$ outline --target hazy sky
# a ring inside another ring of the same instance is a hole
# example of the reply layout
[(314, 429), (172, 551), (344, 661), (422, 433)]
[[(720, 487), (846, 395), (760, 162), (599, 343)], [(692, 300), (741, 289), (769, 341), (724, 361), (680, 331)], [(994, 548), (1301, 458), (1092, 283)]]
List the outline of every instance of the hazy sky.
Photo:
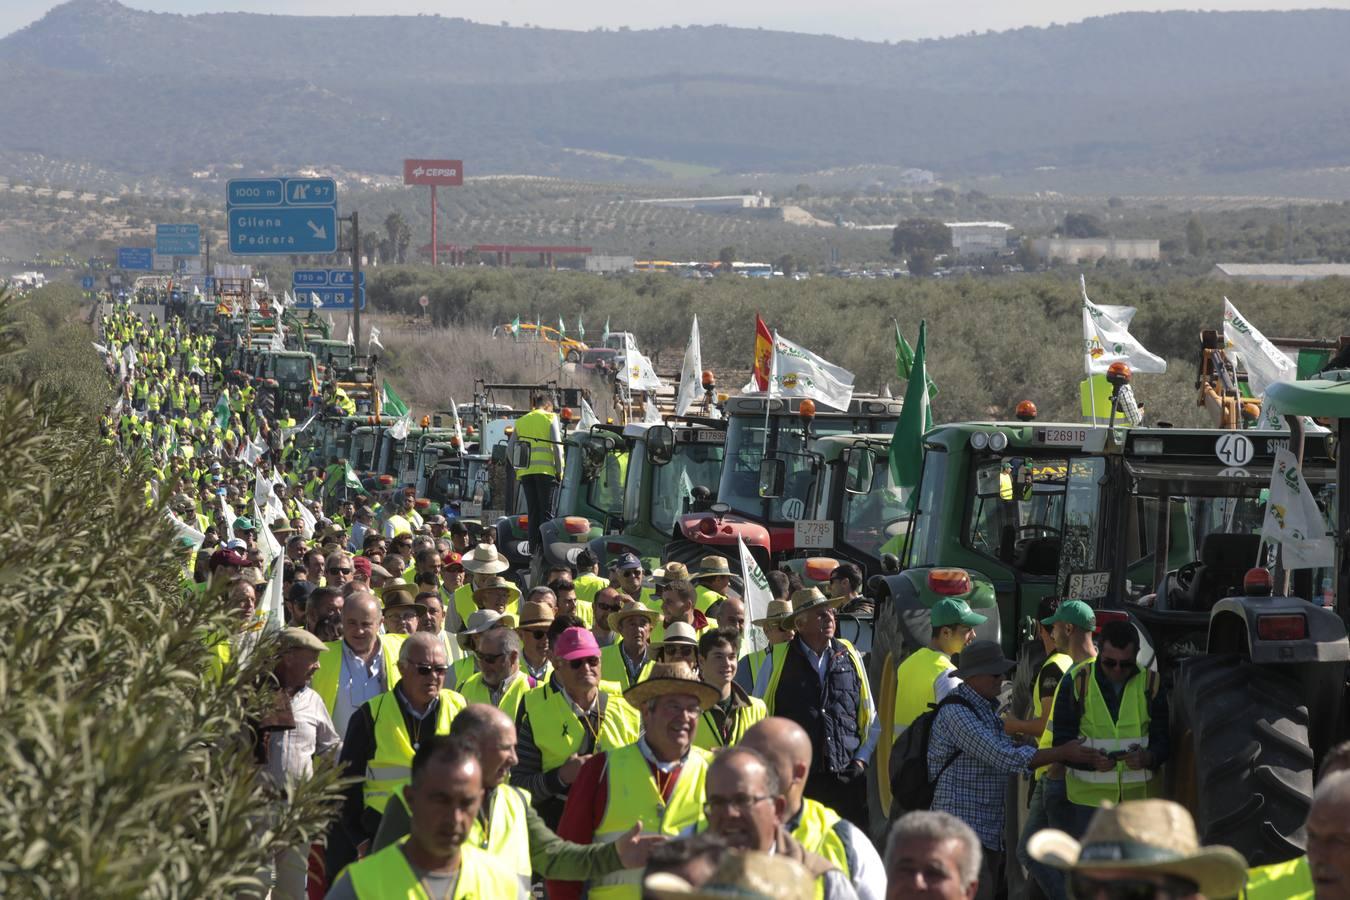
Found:
[[(677, 4), (623, 0), (468, 0), (186, 0), (131, 0), (127, 5), (140, 9), (183, 13), (240, 11), (319, 15), (440, 13), (486, 23), (534, 24), (549, 27), (588, 29), (597, 26), (647, 28), (675, 24), (719, 24), (827, 34), (876, 40), (927, 37), (1064, 22), (1123, 11), (1196, 8), (1182, 3), (1117, 0), (1039, 0), (1010, 3), (1005, 0), (834, 0), (687, 0)], [(0, 0), (0, 34), (7, 34), (39, 18), (56, 3), (51, 0)], [(1216, 10), (1293, 9), (1310, 5), (1282, 0), (1211, 0), (1202, 7)], [(1350, 0), (1328, 0), (1315, 6), (1350, 9)]]

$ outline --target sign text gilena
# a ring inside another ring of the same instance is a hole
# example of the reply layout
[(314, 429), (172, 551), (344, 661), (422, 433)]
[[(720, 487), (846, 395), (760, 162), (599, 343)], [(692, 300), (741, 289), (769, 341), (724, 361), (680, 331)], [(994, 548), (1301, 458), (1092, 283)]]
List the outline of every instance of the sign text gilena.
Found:
[(463, 185), (463, 165), (461, 160), (404, 159), (404, 183), (408, 185), (458, 186)]

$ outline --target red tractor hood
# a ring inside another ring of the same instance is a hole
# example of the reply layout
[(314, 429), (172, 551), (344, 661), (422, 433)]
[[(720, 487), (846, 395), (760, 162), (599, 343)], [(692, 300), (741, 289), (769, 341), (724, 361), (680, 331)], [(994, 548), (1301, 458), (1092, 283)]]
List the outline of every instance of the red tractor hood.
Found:
[(722, 547), (735, 545), (739, 536), (748, 547), (758, 547), (771, 554), (791, 550), (794, 542), (794, 531), (792, 527), (768, 526), (733, 515), (726, 515), (720, 519), (712, 513), (696, 513), (682, 516), (679, 521), (679, 530), (683, 538), (697, 544)]

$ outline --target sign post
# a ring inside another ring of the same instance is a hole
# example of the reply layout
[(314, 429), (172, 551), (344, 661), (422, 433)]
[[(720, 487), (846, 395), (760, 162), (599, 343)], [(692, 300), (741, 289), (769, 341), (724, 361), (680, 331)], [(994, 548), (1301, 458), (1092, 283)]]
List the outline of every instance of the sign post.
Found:
[(404, 159), (404, 185), (426, 185), (430, 187), (431, 207), (431, 260), (434, 268), (438, 263), (437, 190), (437, 186), (463, 186), (463, 160), (446, 160)]
[(233, 179), (227, 183), (227, 212), (230, 252), (236, 254), (331, 254), (337, 251), (336, 183), (330, 178), (265, 178), (261, 179)]

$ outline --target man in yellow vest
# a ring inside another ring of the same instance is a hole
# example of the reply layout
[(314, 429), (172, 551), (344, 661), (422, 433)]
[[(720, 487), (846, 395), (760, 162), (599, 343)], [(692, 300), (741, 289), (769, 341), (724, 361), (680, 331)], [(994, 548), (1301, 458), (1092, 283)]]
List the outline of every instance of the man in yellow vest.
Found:
[(414, 496), (405, 492), (399, 492), (391, 503), (391, 510), (385, 519), (382, 533), (385, 538), (391, 541), (395, 538), (404, 535), (412, 535), (414, 528)]
[[(408, 783), (411, 762), (422, 741), (434, 734), (447, 735), (454, 716), (466, 705), (462, 696), (443, 687), (449, 667), (443, 646), (432, 634), (411, 634), (401, 646), (398, 665), (401, 677), (394, 688), (366, 702), (352, 717), (345, 734), (340, 760), (347, 777), (357, 779), (345, 792), (342, 814), (338, 825), (362, 856), (367, 852), (389, 802), (401, 803), (402, 787)], [(341, 866), (334, 865), (328, 871), (338, 871)]]
[(524, 696), (532, 687), (530, 680), (520, 669), (521, 640), (517, 632), (505, 627), (493, 629), (479, 635), (475, 643), (477, 661), (479, 670), (457, 685), (459, 691), (470, 704), (488, 704), (499, 708), (514, 721)]
[(601, 676), (603, 680), (616, 682), (625, 690), (642, 679), (648, 672), (653, 661), (649, 652), (652, 627), (659, 618), (658, 614), (635, 600), (624, 604), (618, 612), (611, 613), (608, 618), (610, 629), (621, 635), (620, 641), (601, 649)]
[(461, 740), (429, 735), (410, 758), (410, 781), (400, 789), (410, 812), (411, 826), (408, 837), (390, 845), (341, 871), (327, 895), (327, 900), (404, 900), (411, 897), (433, 897), (460, 900), (491, 898), (526, 900), (528, 893), (508, 862), (467, 841), (484, 797), (484, 773), (472, 746)]
[(478, 587), (489, 583), (510, 568), (510, 562), (491, 544), (480, 544), (461, 557), (461, 563), (471, 581), (456, 588), (452, 596), (453, 617), (447, 609), (448, 630), (455, 632), (462, 630), (464, 624), (478, 607), (474, 600), (474, 593)]
[(551, 635), (555, 670), (547, 683), (527, 693), (517, 717), (519, 762), (512, 772), (512, 783), (530, 792), (544, 820), (554, 826), (562, 812), (563, 804), (584, 763), (598, 752), (616, 749), (636, 741), (642, 726), (639, 713), (624, 700), (618, 684), (600, 680), (600, 649), (590, 631), (574, 625)]
[(807, 795), (837, 810), (841, 815), (863, 828), (867, 825), (866, 770), (879, 737), (879, 723), (862, 659), (850, 643), (836, 636), (835, 608), (844, 602), (844, 598), (827, 599), (816, 587), (793, 592), (791, 599), (796, 635), (785, 651), (765, 661), (772, 666), (764, 696), (769, 715), (780, 715), (795, 721), (809, 734), (814, 750), (811, 778), (806, 787)]
[(849, 878), (860, 900), (882, 900), (886, 895), (887, 882), (885, 868), (875, 846), (862, 830), (825, 805), (804, 796), (812, 760), (812, 745), (806, 732), (796, 723), (782, 717), (769, 717), (751, 727), (738, 746), (757, 750), (775, 770), (785, 802), (781, 818), (787, 830), (807, 851), (820, 855), (832, 863)]
[(1106, 623), (1101, 630), (1098, 656), (1073, 668), (1070, 683), (1058, 692), (1053, 711), (1053, 746), (1058, 746), (1082, 737), (1083, 746), (1098, 750), (1103, 756), (1091, 770), (1071, 767), (1066, 771), (1066, 791), (1078, 824), (1075, 834), (1082, 834), (1096, 809), (1108, 800), (1113, 803), (1154, 797), (1162, 790), (1157, 771), (1169, 756), (1169, 721), (1167, 699), (1156, 674), (1138, 667), (1139, 635), (1133, 623), (1118, 620)]
[[(736, 679), (737, 683), (755, 696), (761, 697), (767, 682), (760, 680), (761, 672), (771, 671), (772, 666), (765, 666), (765, 659), (776, 653), (783, 652), (795, 634), (791, 621), (791, 604), (788, 599), (776, 597), (768, 601), (765, 617), (751, 621), (752, 625), (762, 630), (768, 643), (767, 649), (754, 651), (746, 655), (739, 664)], [(783, 576), (784, 590), (786, 590), (786, 578), (782, 572), (769, 573), (770, 588), (776, 590), (774, 575)]]
[(578, 599), (588, 603), (593, 602), (597, 593), (610, 583), (598, 574), (598, 562), (589, 548), (579, 552), (575, 562), (577, 573), (574, 583)]
[(527, 507), (529, 545), (532, 553), (538, 553), (542, 547), (541, 524), (554, 516), (556, 489), (563, 475), (563, 452), (561, 434), (551, 395), (546, 392), (538, 392), (532, 399), (532, 411), (516, 420), (514, 428), (514, 440), (529, 447), (528, 465), (515, 473), (524, 493)]
[(312, 687), (323, 700), (338, 732), (344, 735), (352, 715), (367, 701), (392, 689), (399, 680), (398, 654), (405, 635), (383, 635), (379, 633), (381, 614), (379, 603), (371, 592), (357, 591), (345, 599), (340, 607), (342, 640), (327, 643), (327, 650), (320, 655), (319, 668), (312, 680)]
[(708, 831), (721, 837), (733, 851), (771, 854), (774, 858), (786, 858), (802, 865), (813, 882), (813, 896), (821, 900), (851, 899), (857, 897), (846, 875), (832, 862), (804, 848), (783, 824), (786, 799), (776, 770), (770, 762), (756, 750), (746, 747), (732, 747), (718, 753), (710, 765), (706, 780)]
[(724, 599), (731, 582), (731, 573), (727, 558), (719, 555), (704, 556), (700, 561), (698, 569), (689, 579), (696, 587), (695, 607), (701, 612), (707, 614), (711, 608)]
[(718, 692), (718, 701), (700, 716), (695, 742), (696, 746), (711, 751), (737, 745), (751, 726), (765, 718), (766, 706), (762, 700), (752, 697), (733, 681), (738, 661), (741, 630), (715, 629), (705, 632), (698, 640), (698, 670), (703, 681)]
[[(1096, 647), (1093, 639), (1096, 623), (1095, 613), (1085, 602), (1078, 600), (1057, 601), (1048, 597), (1038, 610), (1043, 642), (1048, 628), (1051, 636), (1050, 653), (1038, 676), (1033, 696), (1033, 720), (1040, 723), (1040, 732), (1033, 736), (1042, 750), (1053, 745), (1052, 709), (1065, 675), (1077, 664), (1096, 657)], [(1071, 829), (1076, 817), (1067, 799), (1064, 766), (1059, 763), (1038, 769), (1025, 824), (1017, 851), (1019, 859), (1039, 884), (1050, 900), (1063, 900), (1068, 894), (1063, 874), (1030, 858), (1027, 846), (1031, 835), (1044, 828)], [(1050, 699), (1045, 697), (1048, 681), (1056, 679), (1050, 690)], [(1005, 731), (1012, 733), (1017, 726), (1005, 722)]]
[[(696, 679), (693, 670), (685, 664), (656, 664), (648, 678), (625, 691), (625, 701), (641, 711), (643, 735), (634, 743), (594, 755), (580, 770), (557, 830), (562, 838), (582, 843), (612, 842), (628, 832), (635, 823), (642, 823), (643, 831), (673, 837), (692, 835), (703, 821), (704, 783), (711, 754), (693, 745), (698, 717), (718, 700), (715, 690)], [(586, 883), (588, 900), (637, 900), (641, 896), (640, 869), (627, 869)], [(548, 882), (550, 898), (577, 896), (580, 886), (574, 882)]]
[(896, 677), (895, 704), (892, 725), (894, 737), (898, 738), (918, 716), (927, 711), (930, 705), (941, 701), (958, 683), (949, 673), (956, 668), (950, 658), (962, 651), (975, 637), (975, 628), (988, 620), (986, 616), (973, 612), (965, 600), (958, 597), (943, 597), (932, 606), (929, 613), (931, 635), (928, 645), (913, 652), (899, 665)]

